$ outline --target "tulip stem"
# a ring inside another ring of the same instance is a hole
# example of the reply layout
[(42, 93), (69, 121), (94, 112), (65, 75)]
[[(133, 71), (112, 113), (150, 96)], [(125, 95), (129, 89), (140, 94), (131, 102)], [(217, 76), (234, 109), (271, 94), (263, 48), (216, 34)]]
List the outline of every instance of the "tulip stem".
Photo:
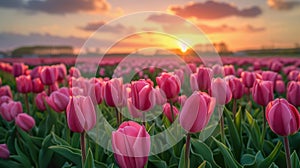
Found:
[(143, 124), (146, 129), (146, 119), (145, 112), (142, 112), (142, 126)]
[(217, 105), (217, 108), (220, 118), (221, 116), (220, 121), (220, 128), (221, 140), (224, 145), (225, 143), (225, 138), (224, 123), (224, 119), (222, 111), (222, 107), (219, 105)]
[(289, 143), (289, 142), (288, 138), (286, 135), (284, 138), (284, 144), (286, 156), (286, 162), (287, 168), (291, 168), (290, 152)]
[(267, 120), (266, 122), (265, 110), (264, 106), (262, 107), (263, 113), (263, 127), (261, 141), (262, 147), (262, 149), (264, 145), (262, 144), (264, 144), (264, 140), (266, 132), (266, 124)]
[(116, 116), (117, 120), (117, 128), (120, 124), (120, 117), (119, 119), (120, 115), (119, 117), (119, 112), (117, 107), (115, 107)]
[(185, 168), (190, 168), (190, 158), (189, 160), (190, 152), (190, 142), (191, 134), (189, 133), (188, 132), (186, 140), (186, 144), (185, 159)]
[(174, 115), (173, 106), (172, 104), (173, 104), (171, 100), (169, 101), (171, 112), (172, 121), (174, 122), (174, 117), (175, 119)]
[(30, 114), (30, 111), (28, 99), (28, 93), (27, 93), (23, 95), (25, 96), (25, 102), (27, 113)]
[(85, 132), (82, 132), (80, 135), (81, 150), (82, 156), (82, 166), (83, 168), (85, 164), (86, 154), (86, 148), (85, 144), (86, 146), (85, 141)]
[(233, 113), (233, 118), (235, 122), (236, 114), (237, 107), (237, 103), (236, 99), (233, 99), (233, 111), (232, 109)]

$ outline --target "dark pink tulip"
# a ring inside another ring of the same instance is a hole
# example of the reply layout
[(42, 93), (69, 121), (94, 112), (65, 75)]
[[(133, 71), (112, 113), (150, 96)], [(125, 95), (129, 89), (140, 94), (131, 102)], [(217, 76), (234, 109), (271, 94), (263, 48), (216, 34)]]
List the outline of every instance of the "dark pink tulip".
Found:
[(10, 155), (9, 149), (8, 148), (6, 144), (0, 144), (0, 158), (4, 159), (8, 159)]
[(285, 99), (279, 98), (272, 101), (270, 102), (266, 108), (266, 118), (272, 131), (277, 134), (281, 136), (288, 136), (293, 134), (297, 132), (300, 128), (300, 115), (297, 109), (292, 105), (288, 103)]
[(32, 80), (32, 91), (35, 93), (39, 93), (43, 91), (44, 90), (44, 86), (39, 78), (36, 78)]
[(103, 89), (102, 82), (99, 82), (95, 83), (90, 83), (89, 85), (88, 92), (88, 96), (90, 96), (94, 103), (99, 104), (103, 103), (102, 102), (103, 97), (102, 95)]
[(281, 71), (281, 70), (283, 66), (283, 64), (282, 63), (278, 61), (275, 61), (271, 63), (269, 69), (275, 72), (277, 72)]
[(30, 75), (32, 79), (39, 78), (40, 78), (40, 73), (42, 69), (42, 66), (37, 66), (31, 70)]
[(237, 71), (237, 77), (241, 77), (241, 75), (244, 70), (242, 68), (238, 68)]
[(232, 98), (232, 94), (231, 90), (225, 80), (218, 77), (219, 78), (215, 78), (212, 82), (210, 93), (211, 96), (216, 98), (216, 103), (220, 105), (222, 105), (226, 104), (230, 102)]
[(211, 86), (212, 74), (213, 76), (212, 71), (210, 68), (200, 67), (198, 69), (197, 75), (197, 79), (198, 89), (202, 91), (208, 91), (210, 88)]
[(41, 92), (40, 94), (39, 92), (35, 98), (35, 103), (37, 107), (37, 109), (42, 110), (40, 111), (45, 111), (46, 109), (45, 102), (45, 98), (46, 100), (47, 94), (45, 92)]
[(297, 81), (297, 79), (300, 73), (300, 71), (296, 70), (292, 70), (294, 71), (289, 72), (288, 76), (288, 80), (293, 81), (291, 80), (296, 81)]
[(235, 75), (236, 71), (235, 73), (235, 69), (233, 65), (226, 65), (225, 64), (224, 69), (225, 76), (231, 75)]
[(59, 89), (59, 90), (52, 92), (50, 96), (48, 97), (46, 97), (46, 101), (49, 106), (55, 111), (57, 112), (61, 112), (65, 111), (67, 106), (69, 102), (69, 96), (64, 89)]
[(10, 103), (8, 102), (13, 101), (11, 98), (11, 97), (4, 95), (5, 96), (1, 96), (0, 99), (0, 106), (4, 103)]
[(103, 97), (107, 105), (113, 107), (119, 107), (123, 105), (123, 98), (124, 100), (123, 92), (124, 94), (123, 87), (123, 80), (120, 78), (115, 78), (110, 80), (106, 82), (105, 81), (104, 88)]
[(131, 121), (127, 121), (122, 123), (117, 130), (112, 132), (112, 146), (114, 153), (115, 160), (117, 161), (118, 165), (122, 168), (143, 168), (146, 164), (148, 160), (148, 156), (150, 152), (150, 136), (146, 130), (144, 126), (142, 126), (135, 122)]
[(138, 81), (133, 81), (131, 84), (131, 90), (132, 102), (135, 107), (139, 110), (144, 111), (148, 111), (152, 109), (154, 107), (155, 103), (155, 95), (154, 90), (150, 83), (149, 83), (145, 80), (140, 80)]
[(24, 93), (25, 94), (31, 92), (32, 92), (32, 84), (31, 77), (29, 76), (22, 75), (16, 78), (17, 91), (20, 93)]
[(34, 118), (29, 115), (25, 113), (21, 113), (17, 115), (15, 119), (15, 124), (19, 127), (24, 131), (28, 132), (29, 131), (35, 126), (35, 122)]
[(12, 94), (11, 89), (9, 85), (5, 85), (5, 86), (0, 87), (0, 97), (4, 96), (8, 96), (8, 97), (12, 98)]
[(190, 70), (192, 73), (196, 73), (197, 69), (197, 68), (196, 64), (192, 63), (189, 63), (188, 65)]
[(70, 77), (74, 77), (77, 78), (81, 77), (81, 73), (80, 73), (79, 69), (75, 68), (76, 67), (72, 67), (69, 69), (69, 73)]
[(143, 112), (142, 112), (135, 107), (132, 102), (132, 99), (130, 98), (127, 99), (127, 104), (128, 110), (130, 114), (133, 118), (142, 118), (142, 116)]
[(253, 87), (252, 94), (253, 100), (258, 104), (263, 106), (267, 106), (268, 103), (274, 99), (273, 90), (273, 82), (270, 81), (256, 80)]
[(232, 94), (232, 98), (237, 99), (243, 98), (242, 97), (244, 93), (244, 87), (242, 81), (241, 83), (241, 79), (234, 77), (227, 80), (228, 85), (231, 90)]
[(181, 87), (181, 83), (179, 77), (176, 75), (169, 73), (162, 73), (161, 76), (157, 77), (156, 76), (156, 81), (161, 90), (164, 91), (165, 94), (167, 99), (172, 99), (177, 97), (180, 92)]
[(44, 66), (41, 71), (40, 74), (40, 78), (43, 84), (46, 85), (52, 85), (56, 83), (57, 77), (57, 71), (56, 67), (52, 66), (51, 67), (49, 66)]
[(285, 83), (281, 80), (276, 80), (276, 82), (275, 89), (277, 93), (281, 94), (285, 92)]
[(272, 81), (274, 85), (274, 87), (276, 83), (274, 82), (276, 82), (278, 73), (271, 71), (263, 71), (262, 74), (262, 80), (268, 81)]
[(27, 66), (22, 63), (15, 63), (14, 62), (13, 67), (12, 71), (14, 72), (12, 72), (15, 78), (16, 77), (17, 77), (21, 75), (24, 75), (26, 71), (28, 68), (28, 66)]
[(224, 76), (225, 75), (223, 66), (219, 65), (220, 64), (216, 64), (214, 65), (213, 65), (212, 69), (213, 75)]
[(251, 72), (245, 71), (241, 73), (241, 76), (243, 84), (248, 88), (252, 88), (254, 83), (256, 79), (256, 76), (254, 72)]
[[(169, 107), (171, 107), (169, 103), (166, 103), (163, 107), (163, 112), (164, 114), (168, 119), (171, 123), (173, 123), (172, 116), (171, 108)], [(176, 118), (179, 113), (178, 109), (174, 106), (173, 107), (173, 111), (174, 119), (176, 119)]]
[(259, 61), (255, 61), (253, 64), (253, 70), (260, 70), (261, 68), (261, 63)]
[(186, 131), (190, 133), (194, 133), (202, 131), (206, 126), (207, 125), (214, 110), (216, 102), (215, 98), (210, 97), (209, 95), (204, 92), (201, 92), (197, 91), (199, 92), (194, 92), (186, 101), (179, 115), (179, 121), (181, 125)]
[(16, 116), (20, 113), (23, 113), (22, 104), (19, 102), (10, 101), (9, 103), (3, 103), (0, 108), (0, 113), (3, 119), (7, 120), (5, 121), (10, 121), (14, 120)]
[(68, 125), (71, 131), (81, 133), (85, 131), (85, 132), (91, 130), (95, 126), (96, 122), (96, 112), (94, 106), (90, 97), (78, 96), (74, 96), (76, 97), (71, 97), (69, 104), (68, 104), (66, 112), (67, 116)]
[(298, 81), (299, 82), (294, 81), (290, 81), (288, 84), (287, 90), (287, 94), (286, 96), (288, 101), (295, 106), (300, 106), (300, 82)]
[(178, 103), (182, 106), (185, 104), (187, 97), (184, 95), (182, 95), (178, 97)]
[(65, 78), (67, 74), (67, 72), (65, 64), (60, 64), (55, 66), (57, 70), (57, 81), (63, 81)]

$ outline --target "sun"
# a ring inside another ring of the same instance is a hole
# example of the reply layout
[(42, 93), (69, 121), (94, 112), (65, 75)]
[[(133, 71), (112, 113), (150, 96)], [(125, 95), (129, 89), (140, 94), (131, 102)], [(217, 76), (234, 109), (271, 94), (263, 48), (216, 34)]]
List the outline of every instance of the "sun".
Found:
[(185, 44), (179, 41), (177, 43), (182, 53), (184, 53), (188, 50), (188, 46)]

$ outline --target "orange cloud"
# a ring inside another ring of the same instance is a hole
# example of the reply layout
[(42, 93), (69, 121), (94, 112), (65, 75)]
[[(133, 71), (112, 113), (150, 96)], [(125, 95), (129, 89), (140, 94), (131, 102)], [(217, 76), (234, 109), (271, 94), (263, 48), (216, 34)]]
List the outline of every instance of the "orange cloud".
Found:
[(268, 4), (270, 8), (277, 10), (290, 10), (297, 6), (300, 6), (300, 2), (298, 1), (288, 1), (288, 2), (284, 0), (268, 0), (267, 3)]

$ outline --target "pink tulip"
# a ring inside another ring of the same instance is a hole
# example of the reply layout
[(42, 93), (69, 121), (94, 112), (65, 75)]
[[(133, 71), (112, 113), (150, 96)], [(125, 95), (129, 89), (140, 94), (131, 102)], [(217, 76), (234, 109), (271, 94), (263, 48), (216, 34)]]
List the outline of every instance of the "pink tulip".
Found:
[(156, 76), (156, 81), (161, 90), (164, 91), (165, 94), (167, 99), (172, 99), (177, 97), (180, 92), (181, 87), (181, 83), (179, 77), (170, 73), (162, 73), (161, 76), (157, 77)]
[[(197, 79), (190, 79), (191, 81), (191, 86), (192, 86), (192, 82), (194, 83), (193, 85), (196, 85), (198, 89), (196, 90), (204, 91), (208, 91), (210, 89), (211, 85), (212, 74), (212, 70), (210, 68), (200, 67), (199, 67), (195, 77)], [(196, 81), (193, 81), (191, 80), (195, 80)], [(196, 88), (195, 86), (194, 88)]]
[(251, 72), (245, 71), (241, 73), (241, 76), (243, 84), (248, 88), (252, 88), (254, 83), (256, 79), (255, 73), (253, 72)]
[(85, 131), (85, 132), (90, 130), (95, 126), (96, 122), (96, 112), (94, 106), (90, 97), (78, 96), (76, 96), (71, 98), (66, 110), (67, 118), (68, 125), (71, 131), (81, 133)]
[(263, 106), (267, 106), (268, 103), (274, 99), (273, 90), (273, 82), (270, 81), (256, 80), (253, 87), (252, 94), (253, 100), (258, 104)]
[(55, 83), (57, 79), (57, 69), (53, 66), (44, 66), (41, 71), (40, 74), (40, 78), (41, 80), (44, 85), (51, 85), (55, 84)]
[(8, 159), (10, 155), (9, 149), (8, 148), (6, 144), (0, 144), (0, 158), (4, 159)]
[(272, 81), (275, 88), (275, 86), (278, 74), (276, 72), (270, 71), (263, 71), (262, 74), (262, 80), (268, 81)]
[(144, 111), (148, 111), (152, 109), (154, 107), (155, 103), (155, 95), (153, 87), (147, 81), (143, 80), (138, 80), (140, 81), (133, 81), (131, 84), (131, 90), (132, 102), (135, 107), (139, 110)]
[(285, 92), (285, 85), (284, 81), (280, 80), (276, 80), (276, 82), (275, 89), (277, 93), (281, 94)]
[(17, 115), (15, 119), (15, 124), (19, 127), (24, 131), (28, 132), (29, 131), (35, 126), (35, 122), (34, 118), (29, 115), (25, 113), (21, 113)]
[(96, 82), (98, 83), (93, 83), (89, 84), (88, 92), (87, 95), (90, 96), (94, 103), (95, 102), (97, 104), (101, 104), (102, 102), (103, 97), (102, 95), (103, 89), (102, 82)]
[(194, 92), (186, 101), (183, 107), (179, 117), (179, 121), (181, 125), (186, 131), (190, 133), (194, 133), (202, 131), (206, 126), (207, 125), (214, 110), (216, 102), (215, 98), (210, 97), (209, 95), (204, 92)]
[(9, 85), (5, 85), (5, 86), (0, 87), (0, 97), (4, 96), (8, 96), (8, 97), (12, 98), (12, 94), (11, 89)]
[(230, 102), (232, 98), (232, 93), (228, 85), (225, 80), (218, 77), (219, 78), (215, 78), (212, 82), (210, 93), (211, 96), (216, 98), (216, 102), (217, 104), (222, 105), (226, 104)]
[(184, 105), (187, 99), (188, 98), (184, 95), (182, 95), (178, 97), (178, 102), (182, 107)]
[(162, 105), (166, 103), (167, 101), (166, 97), (163, 91), (157, 86), (156, 87), (154, 91), (155, 95), (155, 100), (157, 105)]
[(298, 81), (299, 82), (294, 81), (290, 81), (288, 84), (287, 90), (287, 94), (286, 96), (288, 101), (295, 106), (300, 106), (300, 82)]
[(0, 99), (0, 106), (4, 103), (8, 103), (12, 101), (13, 101), (9, 96), (3, 95), (5, 96), (1, 96)]
[(135, 107), (132, 102), (132, 99), (130, 98), (128, 98), (127, 104), (128, 110), (130, 114), (133, 118), (142, 118), (142, 116), (143, 112), (142, 112)]
[(22, 104), (19, 102), (10, 101), (9, 103), (3, 103), (0, 108), (0, 113), (3, 119), (5, 119), (5, 120), (10, 122), (10, 121), (14, 120), (16, 116), (20, 113), (23, 113)]
[(28, 68), (28, 66), (27, 66), (22, 63), (14, 63), (13, 66), (12, 72), (15, 78), (16, 77), (17, 77), (21, 75), (25, 75), (25, 73)]
[[(197, 68), (196, 64), (192, 63), (189, 63), (188, 65), (190, 70), (192, 73), (196, 73), (197, 69)], [(171, 67), (170, 69), (172, 69)]]
[(127, 121), (122, 123), (117, 130), (112, 132), (112, 146), (114, 153), (115, 158), (118, 164), (121, 168), (143, 168), (147, 162), (148, 160), (148, 156), (150, 152), (150, 136), (147, 132), (144, 126), (142, 126), (135, 122), (131, 121)]
[[(163, 107), (163, 112), (164, 114), (171, 123), (173, 123), (171, 108), (169, 107), (171, 107), (169, 103), (166, 103)], [(176, 118), (179, 113), (178, 109), (174, 106), (173, 107), (173, 115), (175, 120)]]
[(229, 79), (228, 78), (227, 84), (228, 82), (228, 85), (231, 90), (232, 94), (232, 98), (237, 99), (243, 98), (242, 97), (244, 93), (244, 86), (242, 82), (241, 83), (241, 79), (234, 77)]
[(212, 69), (213, 75), (224, 76), (225, 75), (223, 66), (219, 65), (220, 64), (216, 64), (214, 65), (213, 65)]
[(225, 76), (231, 75), (235, 75), (236, 74), (235, 69), (233, 65), (226, 65), (225, 64), (224, 69)]
[(237, 71), (237, 77), (241, 77), (242, 72), (244, 71), (243, 68), (238, 68)]
[(32, 84), (31, 77), (29, 76), (22, 75), (16, 78), (17, 91), (20, 93), (24, 93), (25, 94), (31, 92), (32, 92)]
[(115, 78), (106, 82), (104, 86), (104, 90), (103, 97), (107, 105), (113, 107), (119, 107), (123, 105), (123, 85), (123, 80), (120, 78)]
[(297, 132), (300, 128), (300, 115), (297, 109), (292, 105), (288, 103), (285, 99), (279, 98), (272, 101), (270, 102), (266, 108), (266, 118), (272, 131), (277, 134), (281, 136), (286, 136), (291, 135)]
[(55, 66), (57, 70), (57, 81), (61, 81), (60, 82), (64, 80), (67, 74), (67, 72), (65, 64), (60, 64)]
[(36, 78), (32, 80), (32, 91), (35, 93), (39, 93), (43, 91), (44, 90), (44, 86), (39, 78)]
[(283, 65), (282, 63), (278, 61), (275, 61), (271, 63), (269, 69), (275, 72), (278, 72), (282, 69)]
[(57, 112), (61, 112), (65, 111), (67, 106), (69, 102), (69, 95), (68, 91), (65, 91), (65, 89), (59, 89), (59, 90), (52, 92), (50, 96), (48, 97), (46, 97), (46, 101), (49, 106), (55, 111)]
[(40, 78), (40, 73), (42, 69), (42, 66), (37, 66), (31, 70), (30, 75), (32, 79)]
[(81, 77), (81, 73), (80, 73), (79, 69), (75, 68), (76, 67), (72, 67), (69, 69), (69, 73), (70, 77), (74, 77), (77, 78)]
[(298, 75), (299, 77), (300, 71), (298, 70), (294, 70), (290, 72), (289, 72), (288, 76), (288, 80), (293, 81), (291, 80), (296, 81), (297, 81)]
[(38, 93), (35, 99), (35, 103), (37, 107), (37, 109), (39, 109), (41, 111), (45, 111), (46, 109), (45, 102), (45, 98), (46, 100), (47, 94), (44, 92), (40, 92), (42, 93)]

